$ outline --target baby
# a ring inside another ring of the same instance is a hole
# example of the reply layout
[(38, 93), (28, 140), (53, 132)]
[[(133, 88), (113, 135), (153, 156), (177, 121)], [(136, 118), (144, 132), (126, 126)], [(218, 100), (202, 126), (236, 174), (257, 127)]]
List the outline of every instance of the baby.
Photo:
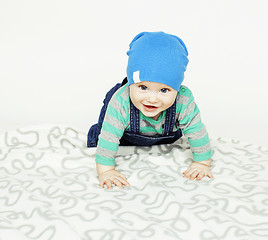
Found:
[(104, 105), (101, 111), (98, 123), (91, 127), (88, 134), (88, 147), (97, 147), (96, 156), (96, 164), (100, 188), (106, 185), (109, 190), (114, 185), (120, 188), (130, 185), (125, 176), (115, 169), (115, 160), (119, 145), (125, 146), (129, 145), (148, 146), (159, 144), (173, 143), (183, 135), (187, 137), (193, 156), (193, 162), (183, 174), (187, 178), (200, 180), (206, 176), (213, 178), (210, 168), (212, 154), (208, 134), (204, 125), (201, 120), (199, 110), (195, 102), (191, 91), (185, 86), (181, 85), (188, 62), (188, 53), (185, 45), (181, 39), (176, 36), (161, 32), (142, 32), (135, 37), (130, 44), (129, 50), (127, 53), (128, 57), (127, 76), (121, 84), (118, 84), (107, 93), (104, 101)]

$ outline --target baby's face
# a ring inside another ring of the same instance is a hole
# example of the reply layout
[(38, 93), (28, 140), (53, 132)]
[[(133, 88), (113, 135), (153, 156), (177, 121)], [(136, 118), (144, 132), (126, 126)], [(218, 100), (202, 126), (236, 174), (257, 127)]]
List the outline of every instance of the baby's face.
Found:
[(175, 100), (177, 95), (177, 91), (167, 85), (160, 83), (145, 81), (141, 81), (143, 82), (135, 83), (130, 85), (130, 96), (131, 100), (136, 108), (140, 110), (146, 117), (151, 117), (155, 120), (157, 120), (161, 113), (163, 111), (169, 108), (173, 104)]

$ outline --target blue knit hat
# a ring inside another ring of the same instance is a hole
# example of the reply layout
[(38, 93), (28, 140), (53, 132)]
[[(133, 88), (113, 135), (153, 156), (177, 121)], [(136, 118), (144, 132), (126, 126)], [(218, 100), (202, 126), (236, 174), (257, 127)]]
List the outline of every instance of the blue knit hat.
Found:
[(135, 37), (130, 44), (127, 54), (129, 56), (127, 70), (128, 85), (142, 81), (148, 81), (162, 83), (167, 85), (178, 91), (184, 78), (184, 73), (188, 63), (188, 52), (186, 47), (182, 40), (176, 36), (161, 32), (142, 32)]

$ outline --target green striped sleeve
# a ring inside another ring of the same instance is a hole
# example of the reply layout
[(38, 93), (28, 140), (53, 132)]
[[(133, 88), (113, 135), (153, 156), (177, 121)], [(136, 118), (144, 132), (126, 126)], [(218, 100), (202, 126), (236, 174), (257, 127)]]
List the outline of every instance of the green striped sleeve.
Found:
[(180, 94), (177, 105), (177, 109), (180, 111), (179, 118), (179, 125), (182, 129), (182, 133), (188, 138), (188, 141), (192, 151), (194, 161), (202, 161), (210, 159), (212, 156), (212, 152), (211, 150), (209, 137), (205, 127), (201, 120), (200, 112), (198, 107), (196, 104), (192, 92), (186, 87), (184, 86), (180, 88), (179, 94)]
[(192, 152), (194, 162), (195, 161), (203, 161), (207, 160), (211, 158), (213, 154), (212, 155), (212, 150), (210, 149), (209, 151), (202, 153), (196, 153)]
[(110, 132), (117, 136), (117, 137), (121, 137), (123, 134), (124, 130), (122, 129), (120, 129), (114, 126), (108, 122), (106, 121), (104, 121), (102, 127), (102, 129), (108, 132)]
[(186, 124), (192, 121), (192, 118), (193, 120), (195, 116), (200, 112), (199, 109), (195, 103), (195, 102), (190, 103), (192, 104), (192, 106), (188, 105), (189, 107), (188, 106), (185, 110), (185, 115), (186, 115), (180, 122), (180, 124)]
[(120, 140), (123, 135), (125, 130), (128, 117), (129, 101), (128, 93), (125, 92), (128, 91), (127, 86), (123, 86), (115, 93), (108, 104), (101, 131), (98, 142), (96, 154), (96, 162), (103, 165), (107, 165), (111, 166), (115, 165), (115, 159), (118, 149)]
[(209, 143), (209, 138), (207, 133), (204, 137), (197, 139), (192, 139), (188, 138), (188, 141), (191, 147), (201, 147)]
[(104, 149), (106, 149), (110, 151), (117, 151), (118, 147), (118, 144), (104, 139), (100, 137), (98, 141), (98, 146)]
[(197, 119), (199, 120), (198, 122), (193, 124), (188, 124), (190, 125), (186, 128), (182, 130), (183, 134), (189, 134), (197, 132), (201, 130), (204, 126), (204, 124), (200, 121), (202, 120)]
[(96, 163), (103, 165), (110, 166), (114, 166), (115, 164), (115, 158), (110, 158), (101, 156), (97, 154), (96, 155), (95, 159)]

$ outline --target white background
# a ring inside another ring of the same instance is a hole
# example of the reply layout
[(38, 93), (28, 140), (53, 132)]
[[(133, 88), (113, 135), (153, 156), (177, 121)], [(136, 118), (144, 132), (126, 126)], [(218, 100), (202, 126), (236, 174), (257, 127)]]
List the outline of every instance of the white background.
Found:
[(202, 119), (206, 125), (210, 135), (237, 139), (259, 145), (268, 146), (268, 112), (267, 101), (268, 89), (267, 59), (268, 27), (267, 0), (131, 0), (25, 0), (0, 0), (0, 132), (24, 126), (49, 123), (66, 124), (87, 132), (91, 124), (96, 123), (104, 95), (114, 84), (121, 81), (126, 75), (127, 54), (128, 45), (135, 35), (143, 31), (164, 31), (178, 36), (184, 40), (189, 52), (189, 63), (184, 84), (192, 90), (201, 112)]

